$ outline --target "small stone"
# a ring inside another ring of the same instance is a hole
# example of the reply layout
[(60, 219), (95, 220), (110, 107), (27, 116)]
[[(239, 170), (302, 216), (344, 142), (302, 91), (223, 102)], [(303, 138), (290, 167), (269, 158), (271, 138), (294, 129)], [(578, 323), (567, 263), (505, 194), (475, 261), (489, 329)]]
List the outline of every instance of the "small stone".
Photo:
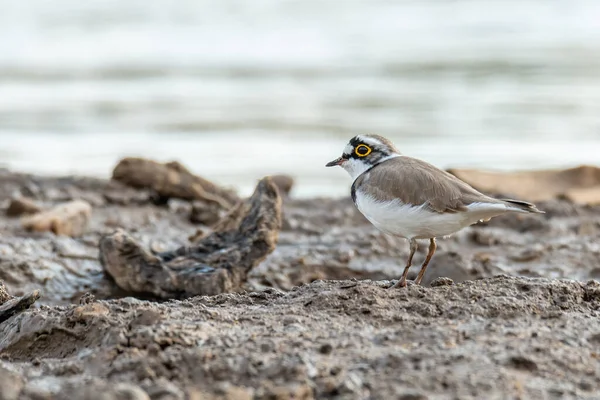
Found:
[(163, 379), (160, 379), (158, 384), (148, 388), (146, 388), (146, 392), (151, 399), (156, 400), (185, 400), (185, 393), (174, 384)]
[(600, 333), (594, 333), (596, 334), (592, 334), (588, 339), (589, 342), (596, 344), (600, 344)]
[(398, 397), (398, 400), (426, 400), (429, 398), (425, 395), (420, 393), (404, 393)]
[(581, 381), (578, 386), (579, 386), (580, 389), (584, 391), (589, 392), (593, 391), (594, 387), (595, 386), (591, 383), (587, 381)]
[(430, 285), (431, 287), (448, 286), (454, 285), (454, 281), (450, 278), (446, 277), (438, 277), (432, 281)]
[(325, 344), (324, 344), (320, 347), (319, 352), (322, 354), (329, 354), (332, 352), (333, 348), (333, 347), (331, 344), (327, 343)]
[(274, 350), (274, 346), (270, 343), (268, 342), (264, 342), (260, 344), (260, 348), (261, 352), (266, 353), (270, 352)]
[(247, 388), (239, 387), (230, 387), (225, 393), (225, 399), (228, 400), (250, 400), (253, 398), (253, 394), (251, 390)]
[(137, 312), (135, 318), (131, 322), (131, 326), (151, 326), (157, 324), (163, 320), (163, 316), (159, 312), (152, 310), (144, 310)]
[(282, 324), (285, 326), (293, 324), (297, 322), (299, 322), (298, 318), (294, 317), (287, 317), (283, 319)]
[(289, 384), (285, 386), (280, 386), (267, 388), (266, 393), (262, 396), (255, 396), (261, 398), (278, 399), (295, 399), (308, 400), (314, 398), (312, 390), (309, 385), (305, 384)]
[(590, 220), (586, 220), (581, 223), (578, 228), (578, 235), (583, 236), (592, 236), (597, 234), (599, 230), (599, 225), (594, 221)]
[(57, 235), (75, 236), (79, 236), (83, 234), (87, 228), (91, 215), (92, 209), (90, 204), (81, 200), (75, 200), (75, 201), (64, 203), (52, 209), (29, 216), (23, 218), (22, 225), (26, 230), (39, 232), (50, 231)]
[(110, 312), (105, 306), (99, 303), (93, 303), (89, 304), (83, 305), (76, 307), (73, 311), (73, 315), (76, 320), (83, 321), (88, 319), (92, 319), (97, 317), (106, 315)]
[(538, 367), (536, 362), (526, 357), (522, 356), (514, 356), (509, 358), (508, 365), (514, 368), (519, 370), (530, 371), (537, 371)]
[(138, 386), (126, 383), (117, 384), (109, 393), (111, 394), (106, 399), (117, 400), (151, 400), (147, 393)]
[(0, 366), (0, 400), (16, 400), (18, 399), (24, 385), (22, 378), (17, 374), (6, 369)]
[(215, 393), (219, 397), (213, 397), (199, 391), (195, 390), (188, 392), (188, 396), (189, 400), (203, 400), (207, 399), (232, 400), (250, 400), (254, 398), (253, 394), (253, 390), (249, 388), (239, 386), (235, 386), (230, 383), (226, 382), (221, 382), (214, 385), (214, 389)]
[(525, 249), (518, 253), (513, 255), (509, 256), (511, 260), (519, 262), (528, 262), (537, 259), (543, 255), (544, 249), (540, 246), (536, 246), (534, 247)]
[(500, 243), (497, 233), (483, 230), (473, 230), (470, 235), (470, 238), (474, 243), (485, 246), (491, 246), (496, 245)]
[(38, 400), (52, 400), (53, 397), (51, 392), (47, 389), (39, 387), (25, 387), (22, 392), (22, 396), (27, 399)]
[(87, 292), (81, 296), (79, 300), (79, 304), (82, 305), (84, 305), (92, 303), (95, 301), (95, 297), (91, 292)]

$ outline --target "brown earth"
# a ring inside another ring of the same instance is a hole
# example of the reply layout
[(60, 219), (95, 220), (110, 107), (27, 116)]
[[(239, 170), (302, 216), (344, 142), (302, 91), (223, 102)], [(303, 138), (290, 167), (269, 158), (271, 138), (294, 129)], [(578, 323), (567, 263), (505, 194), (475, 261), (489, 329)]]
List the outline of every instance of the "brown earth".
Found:
[[(93, 207), (85, 233), (75, 238), (25, 230), (17, 217), (0, 216), (0, 277), (11, 296), (24, 296), (39, 289), (42, 297), (33, 307), (0, 323), (0, 399), (213, 399), (285, 399), (290, 398), (389, 399), (520, 399), (600, 398), (600, 285), (591, 279), (600, 279), (600, 206), (575, 205), (567, 200), (549, 200), (536, 204), (548, 213), (542, 216), (504, 216), (466, 229), (450, 238), (441, 241), (421, 287), (386, 289), (399, 275), (408, 252), (407, 241), (382, 235), (357, 212), (349, 199), (297, 199), (284, 197), (282, 227), (276, 249), (250, 274), (239, 292), (169, 301), (147, 301), (131, 297), (106, 276), (98, 259), (99, 239), (121, 227), (147, 248), (159, 252), (189, 245), (210, 230), (190, 220), (200, 205), (182, 200), (156, 201), (155, 193), (116, 182), (84, 178), (44, 178), (0, 171), (0, 207), (8, 209), (11, 198), (25, 196), (44, 209), (74, 200), (84, 200)], [(424, 258), (425, 242), (415, 258), (416, 265)], [(454, 286), (436, 277), (453, 278)], [(416, 277), (417, 265), (408, 277)]]

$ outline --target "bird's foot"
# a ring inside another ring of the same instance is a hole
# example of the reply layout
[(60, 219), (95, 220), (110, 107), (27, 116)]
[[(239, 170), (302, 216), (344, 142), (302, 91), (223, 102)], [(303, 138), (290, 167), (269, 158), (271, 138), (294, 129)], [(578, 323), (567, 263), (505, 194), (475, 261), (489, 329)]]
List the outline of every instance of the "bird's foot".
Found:
[(414, 281), (411, 281), (400, 279), (395, 284), (388, 287), (388, 289), (390, 289), (403, 288), (408, 286), (412, 286), (416, 284)]

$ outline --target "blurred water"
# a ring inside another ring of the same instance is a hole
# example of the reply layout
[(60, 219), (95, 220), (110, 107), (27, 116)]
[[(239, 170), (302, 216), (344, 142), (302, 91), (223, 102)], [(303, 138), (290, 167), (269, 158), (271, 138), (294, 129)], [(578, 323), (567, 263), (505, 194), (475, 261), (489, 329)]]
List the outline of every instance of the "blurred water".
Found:
[(89, 0), (0, 0), (0, 166), (45, 174), (80, 174), (107, 176), (118, 159), (129, 154), (183, 162), (194, 171), (248, 193), (261, 175), (286, 172), (297, 177), (296, 195), (347, 195), (350, 181), (341, 169), (324, 169), (324, 163), (338, 156), (348, 138), (359, 133), (378, 133), (392, 138), (404, 153), (423, 158), (441, 167), (457, 166), (496, 169), (522, 169), (600, 163), (600, 2), (596, 0), (500, 0), (330, 1), (235, 0), (124, 1)]

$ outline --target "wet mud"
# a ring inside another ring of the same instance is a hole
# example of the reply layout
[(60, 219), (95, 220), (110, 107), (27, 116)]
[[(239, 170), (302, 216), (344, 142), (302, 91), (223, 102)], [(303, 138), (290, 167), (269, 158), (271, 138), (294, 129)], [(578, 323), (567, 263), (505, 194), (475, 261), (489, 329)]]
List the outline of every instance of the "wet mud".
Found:
[[(207, 183), (200, 180), (203, 190), (175, 196), (166, 186), (131, 185), (121, 179), (46, 178), (0, 170), (0, 279), (5, 285), (0, 292), (0, 311), (5, 318), (0, 323), (0, 385), (3, 399), (313, 399), (413, 399), (598, 398), (600, 386), (600, 206), (579, 204), (562, 197), (536, 202), (545, 216), (504, 216), (471, 227), (440, 241), (422, 285), (388, 290), (401, 273), (409, 250), (406, 240), (385, 236), (370, 225), (355, 209), (350, 199), (294, 199), (290, 180), (284, 177), (255, 183), (261, 200), (239, 199), (230, 191), (219, 188), (220, 197), (206, 196)], [(26, 229), (23, 220), (73, 201), (84, 201), (92, 207), (83, 228), (70, 235)], [(199, 276), (218, 276), (218, 269), (240, 271), (229, 283), (220, 280), (220, 291), (193, 290), (204, 286), (193, 282)], [(136, 272), (114, 249), (127, 238), (145, 259)], [(415, 277), (428, 245), (421, 242), (409, 279)], [(175, 168), (194, 184), (198, 182), (185, 168)], [(143, 285), (158, 281), (164, 285), (153, 291)], [(15, 198), (24, 199), (22, 208), (11, 205)], [(153, 273), (148, 264), (160, 269), (164, 275)], [(103, 255), (115, 256), (108, 267)], [(178, 274), (193, 272), (188, 281)], [(141, 287), (127, 286), (137, 278)]]

